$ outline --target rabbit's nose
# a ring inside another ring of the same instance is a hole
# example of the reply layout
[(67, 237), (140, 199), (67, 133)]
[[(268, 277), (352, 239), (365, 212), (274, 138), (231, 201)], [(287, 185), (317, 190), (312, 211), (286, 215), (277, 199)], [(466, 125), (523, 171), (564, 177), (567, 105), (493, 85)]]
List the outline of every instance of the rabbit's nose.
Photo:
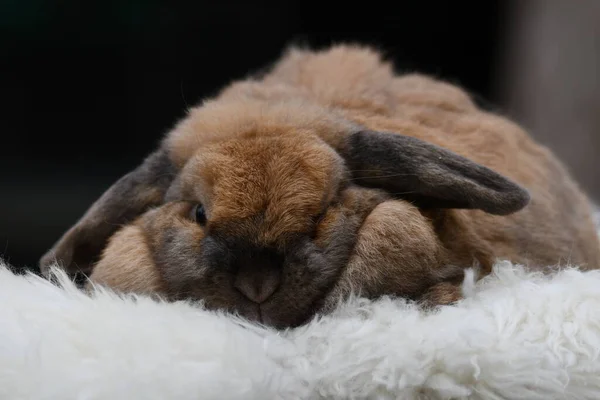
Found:
[(253, 302), (260, 304), (267, 300), (279, 287), (281, 279), (281, 269), (272, 266), (252, 265), (247, 265), (240, 268), (236, 277), (234, 285), (236, 289), (240, 291), (244, 296)]
[(237, 263), (237, 272), (234, 282), (234, 287), (242, 293), (247, 298), (253, 302), (261, 304), (266, 300), (280, 287), (282, 266), (284, 261), (283, 256), (273, 249), (260, 249), (254, 248), (251, 250), (238, 255)]

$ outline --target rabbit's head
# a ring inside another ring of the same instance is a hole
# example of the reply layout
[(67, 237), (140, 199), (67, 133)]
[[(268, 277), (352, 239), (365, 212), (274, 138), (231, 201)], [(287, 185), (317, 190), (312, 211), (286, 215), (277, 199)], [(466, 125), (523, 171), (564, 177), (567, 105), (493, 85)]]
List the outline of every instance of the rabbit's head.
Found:
[[(91, 273), (91, 280), (125, 291), (157, 292), (171, 299), (200, 299), (210, 308), (230, 310), (279, 328), (301, 324), (340, 291), (340, 279), (346, 279), (347, 287), (373, 295), (392, 294), (416, 297), (444, 276), (430, 269), (441, 258), (439, 239), (427, 213), (450, 208), (478, 209), (501, 216), (524, 208), (530, 198), (525, 190), (498, 173), (446, 149), (399, 132), (373, 131), (323, 109), (312, 109), (301, 102), (267, 104), (256, 100), (223, 98), (198, 107), (168, 135), (158, 150), (147, 158), (141, 166), (119, 179), (55, 245), (40, 261), (44, 272), (55, 260), (70, 272)], [(348, 278), (342, 277), (349, 264), (365, 266)], [(414, 266), (409, 275), (402, 277), (402, 267)]]

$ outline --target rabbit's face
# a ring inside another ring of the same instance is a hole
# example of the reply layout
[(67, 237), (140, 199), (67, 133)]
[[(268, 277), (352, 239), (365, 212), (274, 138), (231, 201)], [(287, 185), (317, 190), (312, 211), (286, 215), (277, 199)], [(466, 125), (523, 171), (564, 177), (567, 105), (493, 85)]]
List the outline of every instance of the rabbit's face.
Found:
[(146, 237), (151, 257), (159, 273), (168, 297), (202, 299), (208, 307), (235, 311), (246, 317), (277, 327), (293, 326), (302, 322), (313, 313), (333, 285), (351, 253), (360, 224), (373, 208), (387, 197), (382, 191), (349, 187), (343, 162), (339, 155), (316, 137), (305, 136), (235, 140), (203, 148), (189, 161), (168, 193), (166, 204), (147, 213), (140, 224)]

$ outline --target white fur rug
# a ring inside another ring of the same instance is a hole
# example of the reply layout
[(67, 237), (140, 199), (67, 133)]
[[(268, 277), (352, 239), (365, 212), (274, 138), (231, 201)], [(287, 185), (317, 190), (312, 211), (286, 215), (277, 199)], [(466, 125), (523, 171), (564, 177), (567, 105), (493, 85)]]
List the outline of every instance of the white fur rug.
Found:
[(120, 297), (104, 290), (91, 298), (77, 291), (63, 275), (60, 288), (32, 275), (19, 277), (0, 264), (0, 400), (51, 399), (323, 399), (600, 399), (600, 271), (582, 272), (572, 269), (549, 276), (530, 274), (507, 262), (499, 262), (493, 274), (474, 285), (466, 284), (467, 300), (432, 314), (421, 313), (405, 301), (385, 299), (374, 302), (356, 298), (332, 314), (293, 331), (277, 332), (183, 303), (162, 303), (141, 297)]

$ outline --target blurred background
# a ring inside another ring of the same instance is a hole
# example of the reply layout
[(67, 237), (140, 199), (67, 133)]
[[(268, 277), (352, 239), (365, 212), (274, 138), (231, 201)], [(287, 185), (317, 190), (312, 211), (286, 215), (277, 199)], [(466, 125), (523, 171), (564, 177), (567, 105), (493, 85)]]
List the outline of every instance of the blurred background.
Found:
[(140, 162), (190, 106), (211, 95), (227, 83), (272, 63), (291, 42), (320, 46), (351, 40), (375, 45), (387, 51), (401, 72), (422, 71), (455, 82), (473, 93), (479, 101), (523, 124), (533, 135), (556, 151), (591, 196), (600, 201), (600, 171), (596, 159), (600, 138), (600, 0), (445, 1), (408, 1), (331, 4), (289, 0), (284, 2), (232, 1), (176, 1), (131, 0), (92, 2), (77, 0), (3, 0), (0, 4), (0, 132), (2, 143), (0, 158), (0, 256), (17, 267), (36, 267), (39, 258), (109, 185)]

